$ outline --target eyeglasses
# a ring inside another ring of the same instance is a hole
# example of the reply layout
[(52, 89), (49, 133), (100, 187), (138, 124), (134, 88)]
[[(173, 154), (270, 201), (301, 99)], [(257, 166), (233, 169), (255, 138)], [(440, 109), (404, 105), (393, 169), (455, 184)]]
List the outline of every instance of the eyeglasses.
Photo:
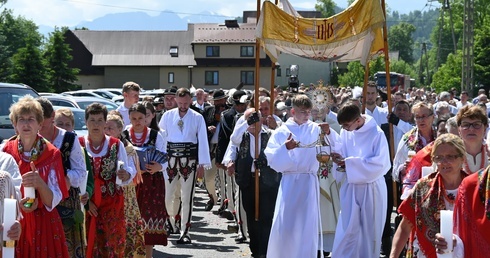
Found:
[(351, 124), (345, 123), (340, 126), (345, 130), (350, 131), (349, 129), (351, 128), (353, 124), (355, 124), (360, 117), (358, 117), (354, 120), (350, 123)]
[(415, 120), (424, 120), (432, 116), (434, 114), (428, 114), (430, 115), (419, 116), (415, 116)]
[(482, 122), (478, 122), (470, 123), (464, 122), (462, 123), (461, 123), (460, 127), (465, 130), (471, 129), (469, 128), (472, 127), (475, 129), (479, 129), (482, 128), (483, 124)]
[(434, 162), (439, 163), (445, 161), (452, 162), (461, 157), (461, 155), (437, 155), (439, 156), (434, 156), (433, 159)]

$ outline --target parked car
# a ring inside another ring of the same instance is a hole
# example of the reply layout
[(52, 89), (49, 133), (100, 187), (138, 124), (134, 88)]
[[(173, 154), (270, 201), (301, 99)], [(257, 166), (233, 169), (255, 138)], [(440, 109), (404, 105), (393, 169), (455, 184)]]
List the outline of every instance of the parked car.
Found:
[(95, 97), (104, 98), (110, 100), (119, 95), (115, 94), (110, 91), (103, 89), (91, 89), (89, 90), (85, 90), (71, 91), (63, 92), (62, 95), (68, 95), (76, 97)]
[(38, 93), (32, 88), (26, 85), (20, 84), (0, 83), (0, 141), (7, 139), (14, 135), (15, 131), (13, 126), (9, 117), (10, 113), (9, 109), (12, 104), (17, 102), (21, 98), (26, 95), (30, 95), (34, 97), (39, 97)]
[(88, 132), (85, 121), (85, 110), (77, 108), (62, 106), (53, 106), (54, 110), (57, 110), (61, 108), (68, 108), (73, 112), (74, 116), (74, 127), (75, 133), (79, 136), (84, 136), (88, 134)]
[(50, 100), (53, 105), (56, 106), (61, 106), (78, 108), (84, 110), (89, 105), (95, 102), (103, 104), (107, 107), (108, 111), (117, 109), (118, 105), (115, 103), (111, 101), (102, 98), (94, 97), (73, 97), (62, 95), (53, 95), (49, 96), (43, 96)]

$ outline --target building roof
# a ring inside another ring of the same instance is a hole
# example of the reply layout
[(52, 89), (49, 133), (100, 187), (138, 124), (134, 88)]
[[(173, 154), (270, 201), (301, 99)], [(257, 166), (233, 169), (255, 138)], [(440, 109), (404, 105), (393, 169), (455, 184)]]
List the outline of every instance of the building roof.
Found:
[[(190, 30), (186, 31), (104, 31), (74, 30), (73, 33), (93, 55), (92, 66), (185, 66), (196, 65), (191, 44), (194, 32)], [(178, 57), (171, 57), (170, 52), (170, 47), (178, 47)]]
[(194, 37), (192, 43), (255, 43), (255, 32), (256, 24), (250, 23), (245, 23), (239, 24), (239, 28), (229, 28), (223, 25), (217, 24), (216, 23), (212, 24), (198, 23), (200, 24), (189, 24), (189, 31), (194, 31)]

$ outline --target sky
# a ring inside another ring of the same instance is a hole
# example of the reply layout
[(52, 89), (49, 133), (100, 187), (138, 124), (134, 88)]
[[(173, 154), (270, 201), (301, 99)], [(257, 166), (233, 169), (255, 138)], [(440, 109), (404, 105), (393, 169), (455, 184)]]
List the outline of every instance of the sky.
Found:
[[(79, 24), (83, 21), (91, 21), (107, 14), (142, 11), (147, 13), (151, 16), (156, 16), (162, 11), (172, 11), (182, 16), (186, 16), (189, 14), (196, 14), (207, 11), (220, 15), (232, 17), (242, 16), (243, 10), (255, 10), (257, 2), (253, 0), (233, 0), (229, 1), (217, 0), (190, 0), (186, 1), (164, 0), (56, 0), (8, 0), (7, 4), (3, 7), (15, 10), (13, 14), (23, 16), (27, 19), (34, 21), (37, 25), (52, 26), (74, 26)], [(438, 5), (436, 0), (412, 0), (408, 1), (400, 0), (386, 0), (387, 4), (390, 9), (405, 13), (416, 10), (428, 10)], [(315, 0), (289, 0), (294, 7), (301, 10), (314, 10)], [(337, 5), (343, 8), (347, 7), (347, 0), (333, 0)]]

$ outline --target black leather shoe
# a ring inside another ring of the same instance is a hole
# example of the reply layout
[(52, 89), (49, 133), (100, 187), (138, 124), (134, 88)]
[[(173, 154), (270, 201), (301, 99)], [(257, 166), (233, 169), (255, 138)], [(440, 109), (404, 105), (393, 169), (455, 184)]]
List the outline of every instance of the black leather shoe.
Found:
[(243, 243), (248, 239), (245, 237), (237, 237), (236, 239), (235, 237), (235, 242), (238, 243)]
[(213, 200), (209, 200), (206, 205), (205, 207), (205, 211), (211, 211), (214, 205), (214, 204)]
[(229, 220), (233, 220), (235, 219), (233, 214), (232, 212), (228, 210), (224, 210), (220, 215), (220, 216)]
[(238, 229), (239, 229), (238, 225), (234, 224), (232, 225), (228, 225), (227, 227), (228, 231), (232, 232), (233, 233), (238, 233)]
[(190, 236), (186, 235), (183, 236), (175, 242), (178, 244), (191, 244), (191, 241)]

